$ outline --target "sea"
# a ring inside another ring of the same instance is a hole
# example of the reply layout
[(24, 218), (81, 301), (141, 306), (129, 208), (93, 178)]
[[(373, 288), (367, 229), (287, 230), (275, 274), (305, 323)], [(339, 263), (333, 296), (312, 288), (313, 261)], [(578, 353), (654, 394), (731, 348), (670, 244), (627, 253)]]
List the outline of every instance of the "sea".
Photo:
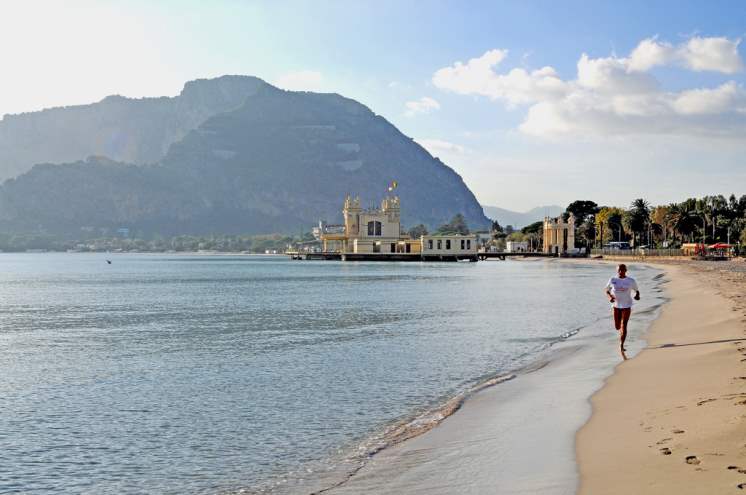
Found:
[[(604, 287), (615, 268), (610, 265), (544, 259), (447, 263), (296, 261), (281, 256), (81, 253), (0, 254), (0, 493), (119, 494), (172, 494), (295, 493), (310, 480), (317, 485), (351, 474), (380, 450), (439, 424), (478, 388), (507, 381), (552, 355), (553, 346), (585, 334), (613, 332)], [(633, 319), (652, 318), (662, 300), (659, 270), (632, 264), (629, 275), (636, 278), (646, 297)]]

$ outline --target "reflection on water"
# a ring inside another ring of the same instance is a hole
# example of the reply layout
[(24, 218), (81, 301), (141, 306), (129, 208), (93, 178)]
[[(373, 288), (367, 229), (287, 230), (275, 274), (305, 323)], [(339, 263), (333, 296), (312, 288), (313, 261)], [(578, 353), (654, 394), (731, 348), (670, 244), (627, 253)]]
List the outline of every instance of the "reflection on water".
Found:
[[(264, 485), (282, 476), (309, 476), (396, 421), (424, 411), (484, 379), (517, 368), (557, 341), (609, 315), (602, 290), (611, 268), (547, 262), (488, 262), (460, 264), (292, 262), (283, 258), (143, 255), (1, 254), (0, 259), (0, 366), (3, 371), (0, 390), (0, 492), (121, 493), (210, 493)], [(656, 272), (639, 269), (635, 275), (644, 294)]]

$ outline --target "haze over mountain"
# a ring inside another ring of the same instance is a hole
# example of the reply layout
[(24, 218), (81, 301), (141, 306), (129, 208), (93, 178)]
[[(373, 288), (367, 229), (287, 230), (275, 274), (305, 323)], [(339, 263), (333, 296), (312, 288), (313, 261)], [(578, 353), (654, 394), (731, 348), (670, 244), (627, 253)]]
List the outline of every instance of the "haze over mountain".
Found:
[[(23, 115), (28, 129), (45, 128), (44, 139), (53, 139), (64, 158), (78, 161), (62, 165), (42, 164), (0, 186), (0, 228), (15, 232), (41, 231), (67, 235), (123, 227), (145, 234), (297, 232), (321, 220), (341, 221), (341, 208), (345, 193), (359, 194), (364, 205), (377, 205), (391, 180), (398, 180), (404, 225), (424, 224), (434, 227), (449, 220), (455, 213), (463, 213), (471, 227), (485, 227), (489, 222), (475, 198), (460, 176), (384, 119), (356, 101), (338, 95), (283, 91), (252, 77), (233, 77), (189, 82), (179, 97), (133, 100), (117, 97), (118, 105), (110, 105), (111, 97), (95, 105), (51, 110)], [(36, 131), (25, 134), (17, 124), (12, 131), (27, 144), (43, 138)], [(100, 156), (84, 159), (89, 150), (110, 152), (117, 160)], [(127, 146), (104, 147), (122, 135)], [(138, 163), (159, 160), (149, 165), (125, 163), (124, 157)], [(32, 156), (33, 145), (29, 144), (22, 157)], [(99, 133), (88, 133), (98, 126), (102, 128)], [(7, 126), (0, 133), (7, 140)], [(69, 112), (71, 125), (64, 125)], [(158, 154), (169, 148), (160, 161)], [(56, 125), (48, 124), (53, 114)], [(68, 140), (76, 146), (63, 146)]]
[(177, 97), (167, 97), (132, 99), (114, 95), (92, 104), (53, 108), (41, 111), (4, 116), (0, 123), (0, 181), (19, 175), (38, 163), (61, 163), (75, 161), (96, 155), (105, 156), (113, 160), (141, 164), (156, 162), (164, 157), (170, 145), (179, 140), (210, 117), (237, 108), (243, 104), (248, 96), (267, 84), (258, 78), (238, 76), (224, 76), (210, 81), (198, 80), (187, 82)]
[(543, 220), (545, 216), (555, 217), (561, 214), (565, 209), (556, 205), (544, 206), (536, 207), (526, 212), (517, 212), (493, 206), (483, 206), (485, 215), (491, 219), (498, 221), (501, 226), (511, 225), (515, 228), (521, 228), (539, 220)]

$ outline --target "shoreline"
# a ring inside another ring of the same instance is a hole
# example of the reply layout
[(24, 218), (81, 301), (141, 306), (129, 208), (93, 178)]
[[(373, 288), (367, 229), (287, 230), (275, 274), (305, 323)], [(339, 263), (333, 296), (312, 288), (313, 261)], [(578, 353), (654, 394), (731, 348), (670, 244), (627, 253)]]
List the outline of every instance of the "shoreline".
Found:
[(584, 494), (742, 493), (746, 486), (746, 430), (742, 427), (746, 414), (746, 303), (741, 296), (746, 288), (746, 266), (741, 266), (729, 277), (726, 265), (707, 265), (692, 263), (662, 263), (638, 261), (664, 270), (669, 280), (666, 291), (670, 298), (648, 332), (646, 348), (633, 360), (621, 363), (591, 400), (593, 411), (590, 419), (576, 434), (576, 450), (580, 479), (579, 494)]
[[(615, 333), (609, 331), (607, 318), (591, 322), (572, 338), (553, 343), (551, 350), (513, 373), (516, 377), (497, 386), (477, 388), (464, 396), (455, 412), (423, 432), (385, 446), (342, 478), (330, 483), (318, 483), (290, 493), (326, 493), (330, 494), (363, 493), (496, 493), (547, 493), (566, 494), (575, 493), (579, 481), (575, 459), (575, 435), (591, 415), (590, 397), (598, 390), (620, 361)], [(632, 323), (636, 338), (628, 343), (629, 355), (633, 356), (645, 346), (644, 337), (665, 299), (650, 293), (643, 309), (645, 316)], [(659, 292), (662, 273), (655, 277), (655, 292)], [(591, 266), (601, 263), (585, 261)]]

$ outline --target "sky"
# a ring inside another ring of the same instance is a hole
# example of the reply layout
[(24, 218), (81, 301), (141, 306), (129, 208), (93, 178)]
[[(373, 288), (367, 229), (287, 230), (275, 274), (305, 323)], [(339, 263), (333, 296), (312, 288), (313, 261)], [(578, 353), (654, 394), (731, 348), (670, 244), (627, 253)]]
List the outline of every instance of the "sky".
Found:
[(339, 93), (362, 102), (457, 171), (482, 204), (522, 211), (541, 205), (566, 205), (577, 199), (590, 199), (602, 205), (626, 206), (638, 197), (657, 205), (708, 194), (746, 194), (746, 47), (746, 2), (625, 1), (617, 2), (356, 0), (348, 1), (83, 1), (0, 0), (0, 115), (97, 101), (110, 94), (134, 97), (177, 95), (186, 81), (229, 74), (254, 75), (285, 89)]

